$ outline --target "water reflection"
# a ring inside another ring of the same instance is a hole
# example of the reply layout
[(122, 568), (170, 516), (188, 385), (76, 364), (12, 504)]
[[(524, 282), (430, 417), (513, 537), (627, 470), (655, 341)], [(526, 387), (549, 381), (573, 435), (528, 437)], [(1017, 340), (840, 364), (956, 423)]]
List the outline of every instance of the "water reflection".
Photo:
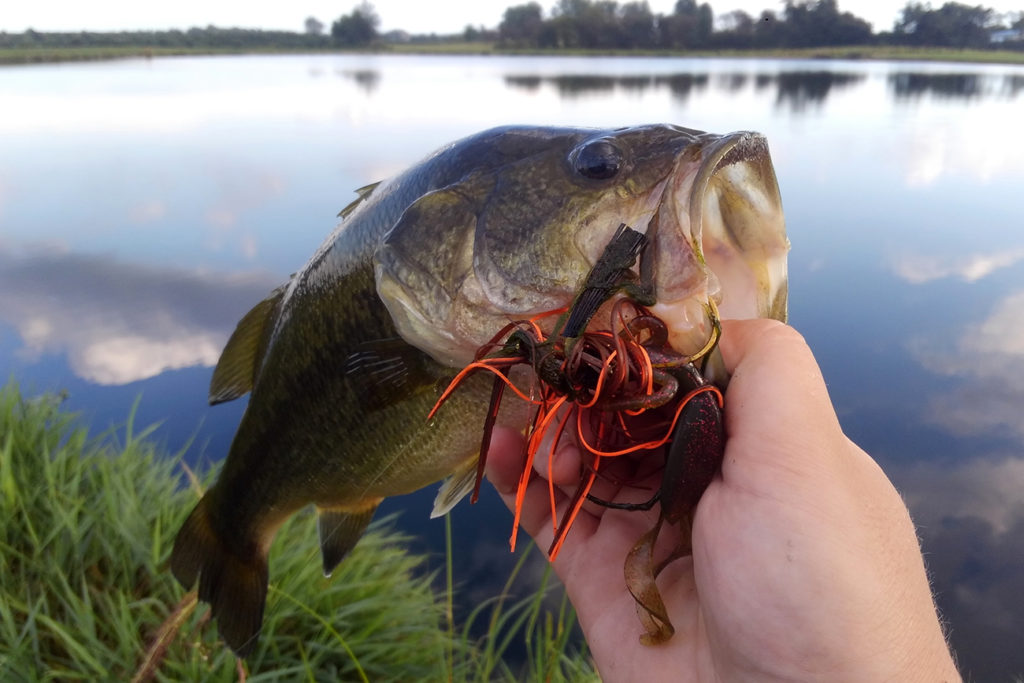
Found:
[(676, 100), (685, 101), (690, 95), (707, 87), (709, 80), (709, 75), (705, 73), (700, 74), (680, 73), (663, 76), (658, 76), (654, 79), (656, 86), (666, 86)]
[[(920, 461), (890, 464), (886, 469), (912, 510), (920, 535), (940, 612), (950, 626), (950, 638), (966, 680), (1011, 680), (1024, 670), (1024, 654), (1019, 647), (1019, 634), (1024, 632), (1024, 573), (1020, 569), (1020, 549), (1024, 547), (1024, 425), (1020, 415), (1024, 399), (1024, 291), (1003, 291), (982, 319), (963, 322), (948, 333), (916, 336), (907, 345), (919, 364), (942, 380), (938, 391), (926, 392), (923, 419), (949, 438), (961, 437), (965, 447), (959, 450), (941, 446)], [(1024, 247), (942, 257), (924, 254), (903, 257), (892, 262), (894, 273), (927, 296), (941, 299), (957, 289), (956, 281), (969, 284), (973, 301), (982, 300), (998, 281), (1013, 276), (1008, 270), (1024, 260)]]
[(718, 75), (715, 80), (718, 89), (733, 93), (737, 92), (745, 88), (750, 78), (749, 74), (743, 73), (728, 73)]
[(378, 70), (370, 69), (357, 69), (353, 70), (338, 70), (338, 74), (343, 77), (354, 81), (366, 94), (372, 94), (377, 88), (381, 79), (381, 75)]
[(233, 275), (134, 265), (108, 257), (46, 252), (21, 254), (0, 250), (0, 320), (15, 328), (23, 343), (17, 354), (31, 362), (50, 352), (64, 354), (74, 375), (99, 385), (120, 385), (155, 376), (169, 370), (215, 364), (228, 336), (241, 315), (279, 283), (270, 275)]
[(785, 71), (777, 73), (716, 73), (713, 81), (710, 72), (684, 72), (665, 74), (634, 74), (618, 76), (586, 74), (570, 74), (547, 76), (524, 74), (505, 75), (504, 80), (508, 86), (535, 92), (547, 83), (552, 86), (562, 98), (572, 98), (584, 95), (607, 95), (619, 90), (626, 94), (641, 94), (650, 90), (667, 89), (675, 99), (682, 101), (713, 84), (717, 89), (734, 94), (746, 88), (752, 80), (757, 91), (772, 87), (776, 88), (776, 104), (800, 113), (810, 106), (822, 104), (833, 89), (851, 86), (865, 80), (866, 75), (821, 70), (823, 71)]
[[(585, 95), (612, 94), (617, 91), (636, 94), (665, 87), (678, 99), (684, 100), (695, 90), (713, 85), (716, 90), (733, 94), (742, 92), (752, 81), (757, 92), (774, 87), (776, 105), (798, 113), (822, 104), (836, 91), (865, 83), (869, 75), (865, 72), (845, 72), (825, 69), (770, 72), (713, 72), (691, 72), (664, 74), (630, 74), (617, 76), (590, 74), (566, 74), (545, 76), (529, 74), (508, 74), (504, 76), (505, 84), (513, 88), (536, 92), (545, 84), (551, 85), (562, 98), (573, 98)], [(913, 101), (927, 95), (948, 99), (973, 100), (987, 98), (1015, 98), (1024, 88), (1024, 76), (1019, 74), (939, 73), (899, 71), (888, 75), (887, 80), (894, 98), (899, 102)]]
[(927, 94), (942, 99), (976, 100), (984, 98), (1001, 97), (1015, 98), (1024, 88), (1024, 76), (1013, 74), (998, 76), (973, 73), (933, 73), (899, 72), (890, 75), (888, 79), (891, 90), (897, 100), (916, 100)]
[(1006, 96), (1014, 98), (1024, 90), (1024, 75), (1012, 74), (1003, 78), (1003, 91)]
[(1002, 269), (1013, 266), (1024, 260), (1024, 248), (1011, 248), (992, 252), (958, 255), (951, 257), (941, 257), (929, 254), (905, 254), (895, 259), (892, 264), (894, 272), (909, 284), (922, 284), (935, 280), (953, 277), (969, 283), (978, 281)]
[(981, 76), (974, 74), (962, 74), (958, 73), (942, 74), (914, 73), (898, 73), (890, 76), (890, 84), (896, 98), (917, 98), (925, 94), (933, 94), (940, 97), (970, 99), (980, 97), (984, 91)]
[(956, 652), (969, 654), (959, 660), (966, 680), (1009, 680), (1024, 670), (1024, 653), (1019, 646), (1019, 634), (1024, 633), (1024, 572), (1020, 572), (1020, 550), (1024, 545), (1024, 455), (995, 455), (961, 463), (919, 463), (903, 468), (893, 468), (890, 472), (912, 510), (918, 527), (941, 614), (950, 626), (950, 638)]
[(801, 112), (812, 106), (821, 106), (834, 89), (847, 87), (862, 82), (866, 77), (862, 74), (852, 74), (829, 71), (783, 72), (764, 78), (760, 76), (756, 79), (758, 88), (764, 88), (773, 83), (777, 89), (776, 100), (777, 107), (787, 106), (792, 112)]
[(937, 374), (962, 380), (931, 400), (931, 418), (946, 430), (958, 434), (1008, 434), (1024, 441), (1024, 421), (1021, 410), (1024, 405), (1024, 291), (1017, 291), (1001, 298), (984, 320), (966, 325), (952, 341), (937, 346), (936, 341), (915, 340), (911, 344), (913, 352), (924, 367)]
[(619, 89), (630, 94), (640, 94), (650, 90), (665, 88), (675, 97), (685, 99), (696, 89), (702, 89), (708, 85), (710, 78), (709, 74), (678, 73), (674, 74), (612, 76), (577, 74), (569, 74), (543, 77), (534, 75), (506, 75), (504, 79), (506, 84), (512, 87), (535, 92), (545, 84), (552, 85), (562, 98), (572, 98), (584, 95), (603, 94), (610, 94)]

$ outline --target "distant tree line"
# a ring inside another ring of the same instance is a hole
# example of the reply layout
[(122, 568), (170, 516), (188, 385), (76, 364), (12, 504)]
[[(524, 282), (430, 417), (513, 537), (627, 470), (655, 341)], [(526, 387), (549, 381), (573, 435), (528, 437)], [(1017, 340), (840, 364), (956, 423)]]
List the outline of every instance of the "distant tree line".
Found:
[(1024, 31), (1024, 12), (1019, 13), (1004, 24), (1000, 22), (993, 10), (980, 6), (973, 6), (952, 2), (946, 3), (936, 10), (929, 5), (911, 1), (902, 10), (893, 30), (892, 37), (893, 42), (910, 45), (929, 46), (943, 46), (961, 48), (983, 48), (992, 45), (992, 32), (997, 29), (1009, 29), (1006, 33), (1016, 32), (1016, 37), (1008, 36), (1001, 44), (1005, 47), (1024, 49), (1024, 42), (1021, 35)]
[(991, 9), (951, 2), (933, 10), (929, 4), (910, 2), (903, 9), (892, 31), (875, 34), (868, 22), (849, 12), (840, 12), (836, 0), (784, 0), (781, 12), (765, 10), (756, 18), (741, 10), (730, 12), (716, 19), (709, 4), (690, 0), (677, 0), (672, 14), (654, 14), (646, 0), (619, 3), (614, 0), (558, 0), (547, 17), (539, 3), (531, 2), (507, 8), (498, 30), (500, 45), (513, 48), (629, 49), (633, 48), (698, 49), (790, 48), (873, 44), (871, 43), (984, 48), (992, 45), (991, 33), (998, 28), (1008, 29), (1008, 37), (999, 46), (1023, 49), (1024, 12), (1002, 22)]
[(501, 47), (529, 49), (656, 49), (681, 50), (790, 48), (884, 44), (962, 48), (999, 48), (1024, 50), (1024, 11), (1001, 16), (986, 7), (947, 2), (937, 9), (926, 3), (907, 2), (890, 32), (873, 33), (869, 23), (851, 13), (839, 11), (837, 0), (784, 0), (781, 11), (764, 10), (756, 17), (738, 9), (716, 18), (709, 4), (690, 0), (677, 0), (671, 14), (654, 14), (646, 0), (558, 0), (547, 16), (538, 1), (508, 7), (497, 29), (467, 26), (461, 35), (411, 35), (397, 30), (385, 36), (379, 33), (380, 20), (372, 4), (365, 0), (332, 23), (327, 36), (321, 23), (312, 17), (305, 19), (305, 32), (273, 31), (213, 27), (163, 31), (46, 33), (30, 30), (16, 34), (0, 32), (0, 48), (67, 47), (144, 47), (212, 49), (315, 49), (372, 47), (385, 42), (445, 42), (461, 40), (495, 42)]
[(322, 36), (286, 31), (273, 31), (209, 26), (205, 28), (192, 28), (184, 30), (104, 32), (38, 32), (30, 29), (22, 33), (0, 33), (0, 47), (9, 48), (127, 47), (218, 49), (244, 49), (249, 48), (278, 49), (322, 49), (330, 47), (330, 40)]
[(213, 49), (326, 49), (334, 47), (363, 47), (375, 44), (380, 38), (377, 28), (380, 21), (372, 5), (364, 1), (332, 24), (330, 35), (323, 35), (323, 25), (311, 16), (304, 21), (305, 32), (276, 31), (236, 28), (220, 28), (213, 26), (183, 30), (105, 32), (40, 32), (30, 29), (21, 33), (0, 32), (0, 48), (137, 47)]

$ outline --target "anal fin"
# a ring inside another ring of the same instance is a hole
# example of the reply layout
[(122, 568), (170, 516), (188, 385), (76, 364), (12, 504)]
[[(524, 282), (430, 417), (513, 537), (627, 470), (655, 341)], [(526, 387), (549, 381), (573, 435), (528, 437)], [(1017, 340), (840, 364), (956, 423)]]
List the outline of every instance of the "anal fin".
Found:
[(318, 528), (324, 575), (329, 576), (346, 555), (356, 544), (367, 528), (381, 500), (375, 498), (361, 508), (343, 508), (317, 507), (318, 517)]

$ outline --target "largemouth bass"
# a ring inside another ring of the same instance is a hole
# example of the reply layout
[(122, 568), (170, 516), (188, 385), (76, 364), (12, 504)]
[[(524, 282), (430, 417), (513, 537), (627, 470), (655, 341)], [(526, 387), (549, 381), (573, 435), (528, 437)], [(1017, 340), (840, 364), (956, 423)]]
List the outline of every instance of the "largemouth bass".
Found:
[[(357, 199), (340, 213), (342, 221), (305, 266), (242, 319), (227, 344), (210, 383), (211, 404), (253, 393), (221, 472), (180, 529), (171, 557), (171, 571), (186, 588), (199, 581), (199, 598), (209, 603), (223, 639), (241, 657), (251, 651), (260, 632), (268, 580), (267, 555), (274, 533), (289, 516), (311, 503), (316, 506), (324, 572), (329, 574), (361, 537), (383, 497), (410, 492), (447, 477), (434, 511), (442, 514), (471, 487), (490, 387), (486, 378), (468, 382), (430, 422), (426, 416), (451, 378), (504, 324), (568, 305), (621, 223), (648, 236), (637, 274), (653, 286), (653, 312), (669, 326), (671, 346), (683, 354), (702, 348), (711, 333), (709, 304), (732, 317), (786, 316), (788, 244), (776, 179), (764, 138), (752, 132), (718, 136), (668, 124), (610, 130), (514, 127), (492, 129), (448, 145), (391, 180), (362, 188)], [(498, 420), (522, 428), (524, 410), (505, 410)]]

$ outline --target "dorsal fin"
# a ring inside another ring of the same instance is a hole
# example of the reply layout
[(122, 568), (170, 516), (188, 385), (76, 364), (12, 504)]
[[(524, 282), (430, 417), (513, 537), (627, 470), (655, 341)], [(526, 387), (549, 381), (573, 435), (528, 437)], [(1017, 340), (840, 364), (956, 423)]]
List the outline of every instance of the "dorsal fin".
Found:
[(257, 304), (240, 320), (222, 352), (212, 377), (209, 392), (209, 403), (213, 405), (238, 398), (252, 389), (257, 366), (277, 316), (277, 309), (286, 289), (285, 285), (274, 290), (268, 297)]
[(358, 205), (367, 199), (378, 185), (380, 185), (380, 181), (358, 188), (355, 192), (357, 193), (358, 197), (340, 211), (338, 215), (342, 219), (347, 218)]

